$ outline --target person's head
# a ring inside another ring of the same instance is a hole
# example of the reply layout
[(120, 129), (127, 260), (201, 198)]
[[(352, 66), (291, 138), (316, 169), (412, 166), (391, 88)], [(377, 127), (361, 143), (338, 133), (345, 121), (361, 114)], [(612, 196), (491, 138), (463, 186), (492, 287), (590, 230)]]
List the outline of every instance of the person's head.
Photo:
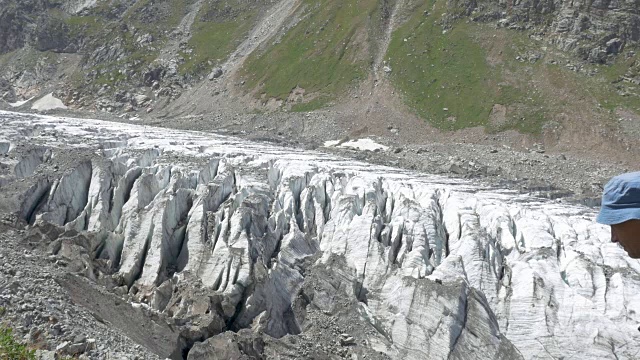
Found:
[(611, 241), (619, 243), (632, 258), (640, 258), (640, 172), (621, 174), (613, 178), (605, 185), (600, 212), (597, 218), (597, 222), (611, 226)]

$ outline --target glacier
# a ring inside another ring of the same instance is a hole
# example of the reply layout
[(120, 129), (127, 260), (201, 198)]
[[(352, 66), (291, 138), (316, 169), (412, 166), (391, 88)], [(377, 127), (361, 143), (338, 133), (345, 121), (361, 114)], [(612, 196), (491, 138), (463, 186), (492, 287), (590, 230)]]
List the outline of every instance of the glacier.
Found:
[[(13, 173), (0, 178), (0, 194), (19, 192), (19, 197), (0, 206), (1, 211), (13, 211), (30, 228), (48, 224), (92, 235), (91, 258), (84, 262), (86, 276), (100, 282), (94, 262), (103, 263), (115, 288), (123, 289), (131, 301), (188, 325), (192, 359), (215, 337), (227, 330), (247, 329), (276, 338), (304, 333), (310, 325), (304, 310), (336, 311), (334, 292), (342, 292), (354, 300), (354, 314), (374, 332), (365, 339), (369, 348), (390, 358), (419, 359), (635, 359), (640, 351), (640, 264), (609, 240), (609, 228), (595, 223), (594, 209), (461, 180), (370, 164), (314, 151), (273, 146), (214, 134), (84, 119), (0, 112), (0, 135), (5, 153), (22, 151)], [(308, 287), (316, 270), (332, 278)], [(66, 165), (53, 172), (47, 164), (54, 160)]]

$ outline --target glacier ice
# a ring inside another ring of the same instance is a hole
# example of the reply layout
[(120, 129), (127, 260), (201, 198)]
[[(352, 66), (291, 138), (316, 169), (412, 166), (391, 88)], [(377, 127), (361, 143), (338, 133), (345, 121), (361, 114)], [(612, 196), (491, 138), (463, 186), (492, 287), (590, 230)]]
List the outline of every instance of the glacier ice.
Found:
[[(258, 330), (275, 337), (301, 333), (303, 319), (293, 310), (306, 280), (308, 263), (329, 266), (340, 261), (347, 265), (337, 273), (352, 286), (352, 295), (361, 301), (362, 316), (385, 338), (374, 346), (394, 358), (419, 359), (528, 358), (633, 359), (639, 351), (640, 264), (609, 240), (607, 228), (595, 223), (593, 210), (457, 180), (360, 163), (320, 153), (269, 146), (216, 135), (78, 119), (0, 113), (3, 136), (13, 142), (19, 140), (22, 128), (44, 128), (29, 141), (52, 148), (68, 146), (67, 138), (79, 139), (83, 148), (97, 149), (95, 160), (79, 162), (56, 179), (40, 179), (25, 193), (19, 215), (29, 223), (48, 222), (71, 229), (98, 234), (103, 245), (95, 256), (108, 262), (119, 280), (137, 300), (170, 315), (204, 314), (210, 296), (219, 300), (220, 314), (213, 315), (199, 336), (212, 336), (226, 326)], [(199, 282), (209, 297), (176, 298), (172, 294), (189, 282)]]

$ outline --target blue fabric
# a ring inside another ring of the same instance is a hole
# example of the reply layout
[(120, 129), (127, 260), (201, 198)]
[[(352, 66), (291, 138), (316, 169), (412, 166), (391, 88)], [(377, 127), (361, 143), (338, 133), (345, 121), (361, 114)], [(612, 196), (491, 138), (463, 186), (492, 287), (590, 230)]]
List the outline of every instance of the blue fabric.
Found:
[(640, 172), (633, 172), (616, 176), (607, 183), (604, 189), (600, 212), (597, 218), (597, 222), (608, 225), (612, 225), (621, 223), (635, 219), (640, 219)]

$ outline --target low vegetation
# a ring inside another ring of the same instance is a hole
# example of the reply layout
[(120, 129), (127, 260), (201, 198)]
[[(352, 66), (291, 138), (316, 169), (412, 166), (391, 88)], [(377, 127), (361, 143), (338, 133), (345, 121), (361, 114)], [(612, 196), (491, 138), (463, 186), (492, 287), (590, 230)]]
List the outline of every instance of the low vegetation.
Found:
[[(508, 130), (516, 130), (521, 133), (539, 135), (547, 125), (559, 124), (566, 120), (586, 126), (615, 126), (618, 111), (625, 109), (634, 112), (640, 111), (640, 94), (637, 85), (623, 79), (637, 78), (640, 73), (640, 63), (632, 49), (626, 49), (624, 54), (608, 58), (608, 64), (588, 64), (571, 54), (561, 52), (545, 42), (529, 36), (529, 32), (499, 28), (492, 24), (474, 23), (464, 16), (444, 27), (442, 21), (448, 17), (444, 2), (431, 0), (416, 6), (411, 15), (394, 33), (386, 57), (392, 67), (391, 80), (406, 104), (429, 123), (442, 130), (456, 130), (471, 127), (480, 126), (490, 133)], [(497, 107), (503, 109), (502, 118), (496, 122), (493, 113)]]
[[(413, 8), (402, 10), (384, 57), (385, 64), (391, 67), (389, 78), (395, 90), (409, 108), (431, 125), (443, 130), (456, 130), (480, 126), (490, 133), (511, 130), (540, 136), (548, 124), (557, 124), (568, 118), (590, 118), (590, 125), (606, 124), (615, 126), (620, 109), (640, 112), (640, 92), (637, 85), (625, 78), (640, 79), (640, 63), (629, 43), (621, 55), (607, 58), (608, 65), (585, 64), (576, 54), (563, 53), (544, 40), (531, 35), (535, 32), (497, 28), (495, 22), (477, 23), (464, 14), (466, 10), (454, 1), (427, 0), (404, 2)], [(30, 48), (20, 50), (20, 62), (26, 68), (37, 68), (57, 63), (67, 42), (81, 44), (86, 66), (70, 76), (73, 86), (97, 89), (105, 85), (114, 91), (119, 87), (140, 85), (142, 75), (165, 48), (178, 52), (178, 74), (185, 83), (199, 80), (215, 67), (224, 63), (250, 33), (271, 3), (239, 0), (218, 1), (204, 0), (189, 30), (179, 25), (197, 1), (193, 0), (154, 1), (142, 0), (131, 2), (117, 0), (103, 3), (78, 15), (71, 15), (58, 8), (51, 8), (51, 28), (69, 35), (64, 41), (47, 51)], [(374, 0), (301, 0), (296, 12), (288, 18), (278, 34), (249, 55), (238, 75), (245, 92), (266, 103), (272, 99), (286, 101), (295, 89), (295, 101), (284, 107), (293, 111), (311, 111), (340, 101), (354, 89), (374, 78), (373, 65), (383, 47), (384, 33), (395, 2)], [(0, 66), (10, 64), (15, 58), (13, 52), (0, 56)], [(96, 50), (105, 45), (111, 51), (107, 56)], [(580, 64), (577, 70), (568, 63)]]
[(196, 0), (181, 0), (163, 1), (143, 0), (137, 2), (132, 6), (127, 9), (123, 17), (127, 26), (134, 26), (139, 29), (152, 35), (157, 39), (162, 39), (168, 35), (173, 29), (177, 28), (183, 18), (188, 12), (190, 7)]
[(104, 31), (106, 25), (104, 21), (99, 17), (95, 16), (69, 16), (64, 19), (64, 21), (69, 28), (72, 33), (81, 34), (84, 36), (95, 36)]
[(223, 2), (211, 1), (204, 3), (197, 16), (191, 29), (191, 37), (188, 43), (189, 53), (183, 52), (184, 62), (180, 67), (180, 72), (184, 74), (201, 74), (224, 61), (237, 47), (247, 35), (255, 23), (259, 10), (257, 3), (237, 0)]
[(19, 342), (15, 340), (12, 329), (3, 325), (0, 325), (0, 360), (34, 360), (36, 359), (34, 350), (30, 350), (26, 345)]
[[(454, 130), (477, 126), (485, 126), (490, 131), (498, 131), (513, 128), (525, 133), (539, 133), (545, 121), (545, 109), (542, 97), (529, 91), (525, 66), (515, 62), (515, 54), (523, 35), (513, 32), (507, 43), (501, 45), (499, 64), (491, 64), (488, 60), (491, 42), (484, 42), (477, 34), (497, 31), (481, 24), (460, 20), (443, 30), (442, 20), (446, 10), (443, 2), (430, 0), (415, 8), (412, 16), (394, 32), (387, 54), (387, 58), (392, 68), (392, 81), (407, 104), (432, 125), (444, 130)], [(497, 124), (490, 124), (490, 115), (495, 104), (511, 107), (506, 119)], [(518, 71), (518, 79), (507, 75)]]
[(350, 86), (367, 77), (373, 60), (372, 52), (368, 44), (369, 30), (379, 6), (376, 0), (323, 0), (319, 1), (305, 0), (300, 11), (296, 15), (300, 20), (290, 30), (263, 51), (252, 54), (246, 62), (243, 75), (246, 80), (247, 89), (257, 89), (258, 96), (262, 96), (265, 100), (273, 98), (285, 100), (294, 88), (299, 87), (305, 89), (305, 94), (311, 94), (313, 101), (307, 104), (299, 105), (297, 109), (311, 110), (320, 107), (345, 93)]
[[(600, 72), (600, 76), (593, 77), (586, 85), (585, 89), (596, 95), (601, 107), (612, 111), (619, 107), (623, 107), (635, 111), (640, 111), (640, 90), (637, 85), (623, 80), (625, 78), (637, 80), (640, 76), (640, 63), (638, 55), (629, 56), (618, 56), (610, 66), (599, 66)], [(603, 88), (602, 84), (608, 84)]]

